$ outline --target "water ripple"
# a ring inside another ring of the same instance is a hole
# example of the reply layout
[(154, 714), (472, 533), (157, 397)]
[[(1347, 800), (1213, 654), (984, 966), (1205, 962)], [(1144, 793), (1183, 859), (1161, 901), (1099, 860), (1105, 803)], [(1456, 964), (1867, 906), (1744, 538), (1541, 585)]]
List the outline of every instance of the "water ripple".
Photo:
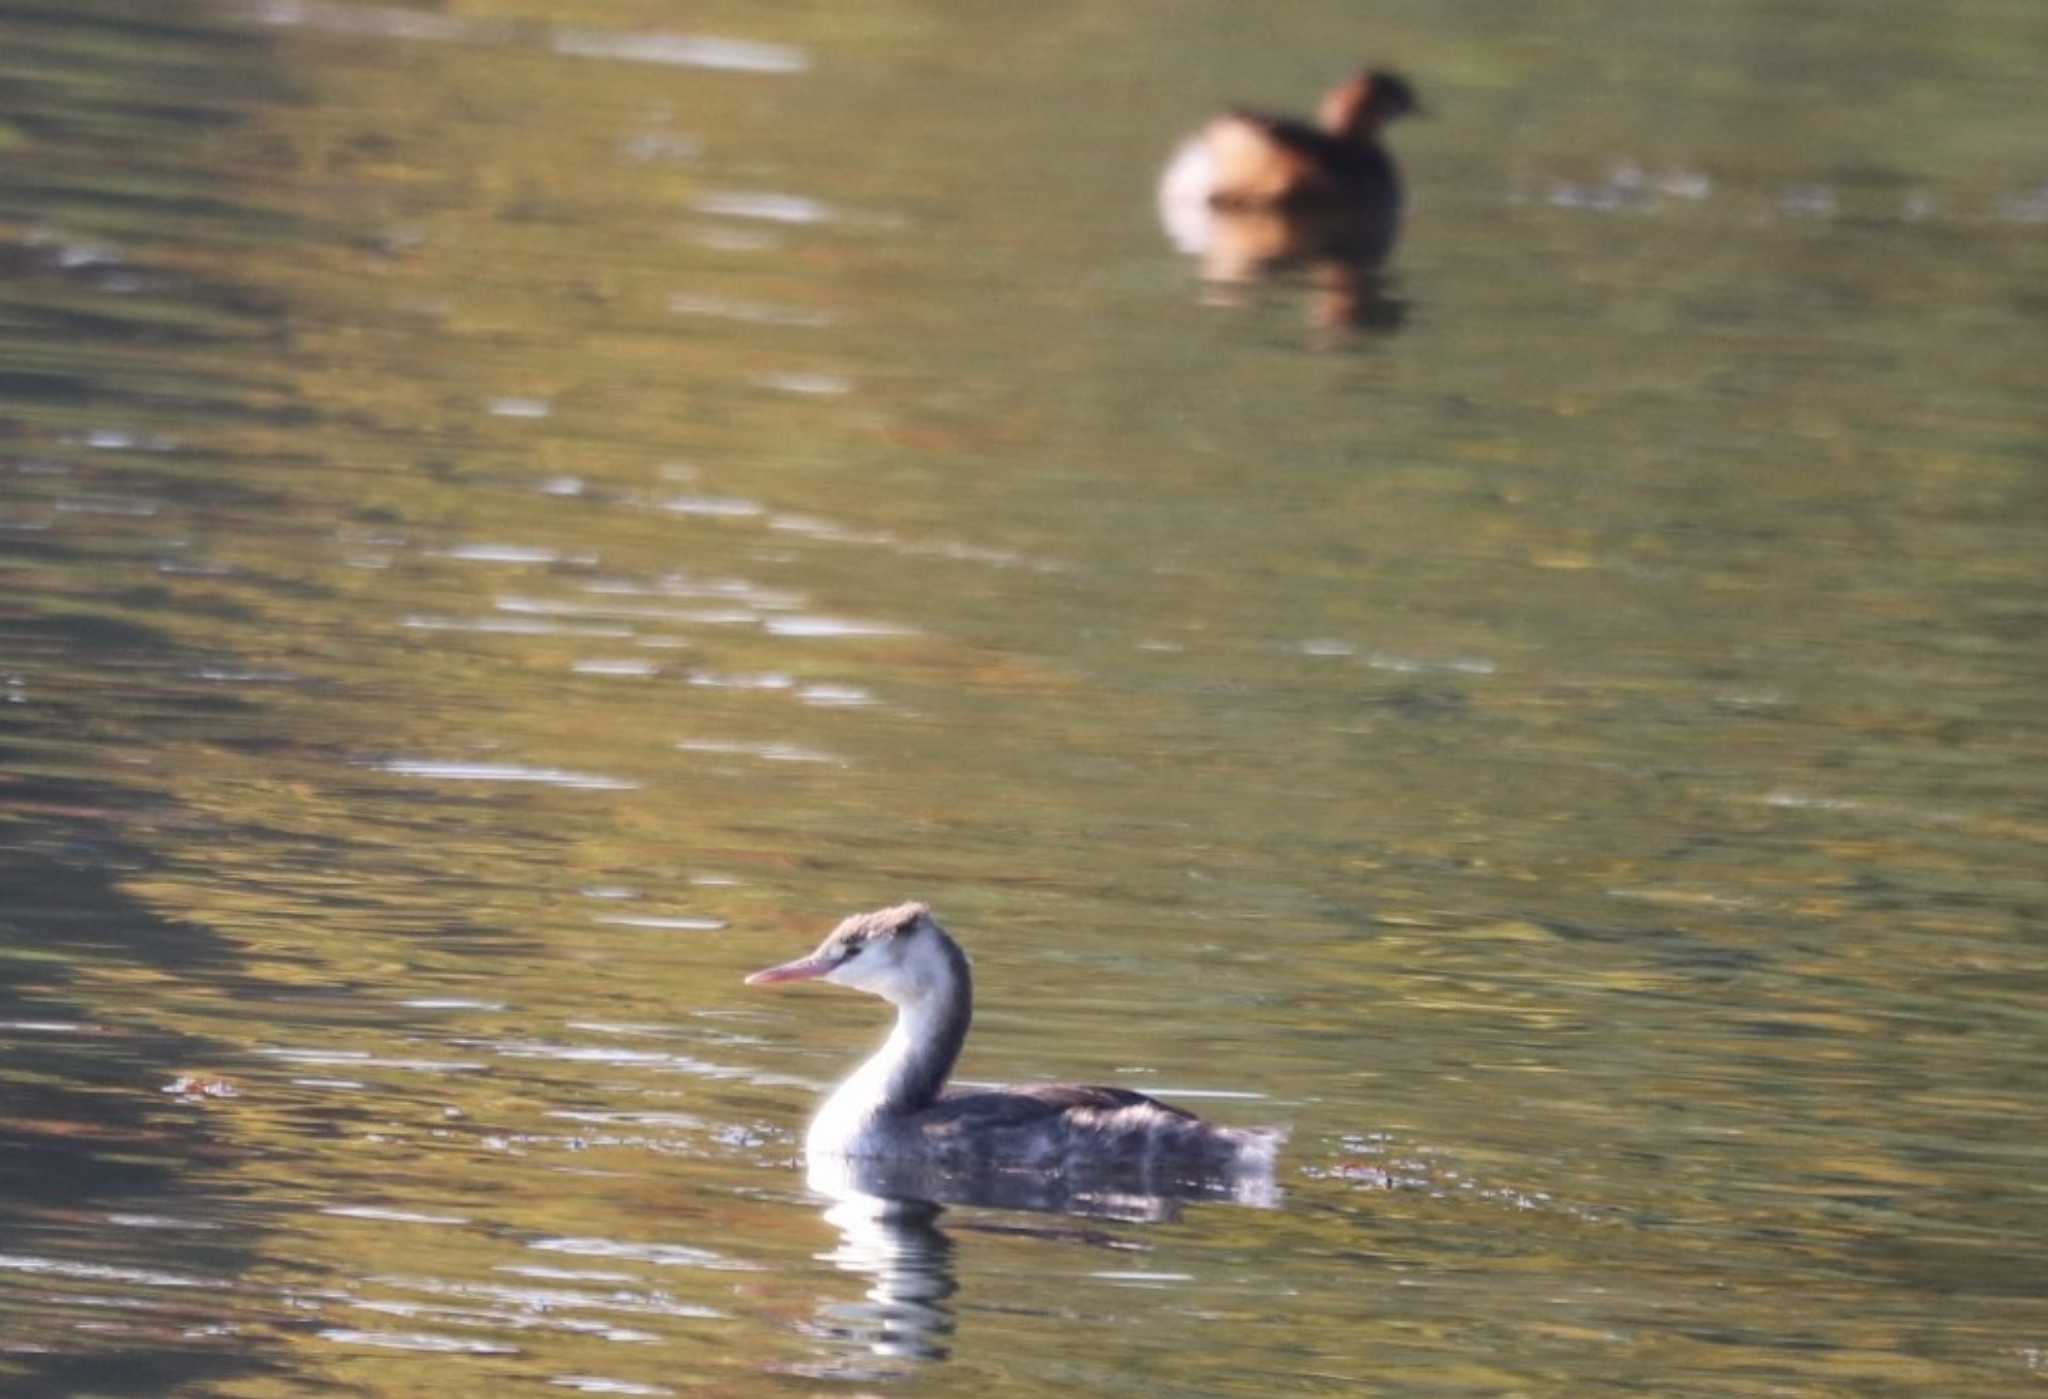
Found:
[(431, 1214), (370, 1205), (338, 1205), (322, 1207), (318, 1212), (325, 1215), (382, 1222), (448, 1226), (466, 1225), (471, 1221), (465, 1216)]
[(571, 636), (595, 639), (625, 639), (634, 636), (632, 629), (623, 626), (573, 625), (522, 618), (459, 618), (426, 614), (409, 614), (402, 619), (401, 626), (410, 630), (448, 631), (527, 636)]
[(712, 917), (690, 916), (659, 917), (653, 916), (605, 916), (592, 919), (595, 924), (657, 930), (694, 931), (719, 931), (729, 926), (725, 920)]
[(805, 686), (797, 692), (797, 697), (801, 702), (818, 707), (839, 708), (865, 707), (875, 704), (875, 698), (871, 692), (856, 686), (819, 683)]
[(268, 1047), (256, 1050), (258, 1054), (292, 1063), (313, 1066), (342, 1066), (390, 1069), (427, 1073), (464, 1073), (481, 1071), (487, 1067), (484, 1063), (374, 1056), (365, 1051), (316, 1049), (281, 1047)]
[(24, 1255), (0, 1254), (0, 1271), (29, 1273), (103, 1282), (116, 1282), (142, 1286), (173, 1288), (211, 1288), (219, 1285), (217, 1280), (188, 1274)]
[(512, 1305), (531, 1312), (545, 1312), (556, 1309), (582, 1309), (690, 1319), (724, 1319), (725, 1314), (705, 1306), (678, 1301), (664, 1294), (618, 1290), (602, 1293), (560, 1288), (518, 1286), (495, 1283), (452, 1282), (429, 1278), (382, 1277), (374, 1280), (379, 1284), (437, 1296), (461, 1298)]
[(536, 1059), (569, 1063), (591, 1063), (670, 1070), (716, 1081), (741, 1081), (762, 1087), (818, 1088), (816, 1081), (708, 1061), (682, 1054), (591, 1045), (574, 1045), (540, 1041), (463, 1041), (468, 1047), (485, 1049), (507, 1058)]
[(767, 618), (762, 624), (765, 630), (774, 635), (796, 638), (895, 637), (915, 635), (914, 629), (895, 624), (866, 620), (809, 615)]
[(775, 391), (812, 396), (835, 396), (849, 393), (852, 389), (852, 381), (844, 376), (825, 372), (786, 371), (758, 375), (752, 380), (757, 386)]
[(699, 213), (788, 224), (818, 224), (834, 220), (838, 216), (831, 207), (817, 200), (785, 193), (728, 191), (709, 193), (700, 197), (693, 206)]
[(553, 564), (563, 560), (559, 550), (549, 547), (486, 543), (457, 546), (442, 552), (442, 557), (463, 561), (520, 564)]
[[(575, 618), (609, 618), (705, 625), (749, 625), (759, 619), (753, 610), (744, 608), (671, 608), (667, 607), (581, 604), (517, 596), (504, 596), (494, 604), (501, 611), (520, 614)], [(605, 632), (580, 631), (579, 635), (611, 635)], [(616, 635), (631, 635), (623, 630)]]
[(618, 1258), (661, 1266), (680, 1266), (722, 1271), (756, 1271), (759, 1265), (730, 1258), (710, 1250), (687, 1245), (664, 1243), (635, 1243), (596, 1237), (550, 1237), (532, 1241), (527, 1245), (532, 1249), (581, 1257)]
[(845, 760), (828, 753), (783, 742), (765, 742), (753, 743), (717, 740), (683, 740), (675, 745), (679, 751), (751, 757), (766, 761), (845, 765)]
[(519, 1348), (506, 1343), (467, 1339), (428, 1333), (379, 1332), (348, 1328), (326, 1328), (316, 1333), (320, 1339), (346, 1344), (354, 1344), (422, 1352), (491, 1355), (515, 1355), (520, 1353)]
[(738, 301), (714, 295), (694, 294), (676, 294), (669, 299), (668, 308), (671, 314), (727, 319), (762, 325), (805, 328), (821, 328), (833, 324), (836, 318), (831, 313), (795, 307)]
[(394, 759), (381, 764), (383, 770), (402, 776), (458, 781), (533, 783), (575, 790), (634, 790), (641, 784), (630, 780), (553, 768), (535, 768), (512, 764), (403, 759)]
[(757, 502), (742, 498), (692, 495), (672, 498), (662, 502), (662, 508), (673, 513), (698, 516), (733, 518), (753, 517), (765, 514), (767, 509)]
[(726, 689), (775, 691), (792, 689), (795, 684), (794, 677), (774, 672), (754, 674), (723, 674), (699, 671), (690, 674), (687, 683), (693, 686)]
[(551, 38), (551, 48), (560, 55), (761, 74), (791, 74), (805, 72), (810, 65), (806, 51), (794, 46), (701, 35), (671, 35), (655, 33), (621, 33), (575, 28), (556, 29)]

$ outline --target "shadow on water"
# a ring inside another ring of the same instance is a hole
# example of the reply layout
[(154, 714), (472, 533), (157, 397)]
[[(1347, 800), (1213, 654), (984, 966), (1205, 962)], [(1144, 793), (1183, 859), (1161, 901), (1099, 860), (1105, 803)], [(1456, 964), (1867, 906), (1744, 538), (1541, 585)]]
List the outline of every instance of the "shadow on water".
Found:
[[(13, 531), (0, 537), (0, 568), (34, 568), (84, 583), (84, 597), (30, 598), (0, 619), (10, 701), (0, 712), (0, 885), (9, 893), (0, 928), (0, 1367), (11, 1394), (161, 1394), (181, 1384), (266, 1372), (271, 1366), (246, 1339), (226, 1346), (220, 1290), (249, 1267), (258, 1218), (222, 1184), (241, 1151), (196, 1098), (171, 1092), (185, 1071), (223, 1061), (228, 1045), (155, 1019), (149, 999), (121, 991), (140, 985), (224, 986), (245, 979), (240, 950), (207, 926), (153, 912), (126, 889), (162, 863), (132, 833), (175, 816), (163, 796), (109, 773), (120, 735), (160, 726), (170, 710), (137, 676), (192, 671), (199, 659), (158, 629), (120, 616), (116, 599), (90, 595), (98, 555)], [(230, 696), (189, 697), (188, 713), (214, 715), (241, 704)]]
[[(116, 529), (79, 533), (77, 547), (57, 542), (16, 509), (0, 537), (0, 567), (34, 584), (0, 618), (10, 704), (0, 709), (0, 884), (9, 894), (0, 922), (0, 1371), (9, 1394), (153, 1394), (270, 1371), (264, 1344), (234, 1333), (222, 1295), (249, 1266), (260, 1221), (224, 1182), (240, 1150), (202, 1102), (166, 1090), (186, 1071), (222, 1062), (226, 1045), (166, 1022), (138, 986), (230, 984), (244, 975), (239, 949), (204, 924), (155, 913), (129, 891), (161, 862), (134, 835), (172, 812), (162, 795), (110, 771), (120, 740), (161, 730), (170, 712), (142, 677), (191, 671), (201, 661), (169, 633), (121, 614), (149, 600), (122, 593), (124, 538)], [(188, 158), (191, 147), (277, 87), (267, 41), (213, 27), (200, 7), (87, 2), (58, 8), (9, 7), (4, 23), (11, 87), (0, 114), (17, 145), (0, 174), (0, 220), (12, 221), (0, 268), (13, 362), (0, 379), (0, 417), (12, 435), (110, 410), (141, 414), (176, 398), (232, 410), (217, 376), (197, 365), (174, 381), (111, 363), (118, 350), (179, 351), (274, 334), (275, 311), (214, 277), (113, 253), (100, 240), (144, 229), (167, 241), (194, 219), (263, 220)], [(190, 694), (181, 712), (218, 715), (239, 700)], [(33, 462), (9, 465), (23, 475), (67, 469)]]
[[(11, 779), (0, 790), (0, 884), (9, 890), (9, 912), (0, 926), (0, 1097), (6, 1104), (0, 1127), (0, 1335), (9, 1337), (0, 1365), (12, 1393), (159, 1394), (186, 1382), (263, 1372), (269, 1365), (244, 1342), (228, 1350), (175, 1339), (176, 1323), (204, 1328), (218, 1319), (218, 1311), (183, 1291), (170, 1317), (153, 1304), (135, 1303), (161, 1325), (120, 1339), (60, 1334), (94, 1312), (66, 1305), (65, 1282), (108, 1289), (187, 1278), (224, 1282), (247, 1268), (252, 1218), (238, 1206), (235, 1232), (198, 1237), (154, 1222), (222, 1217), (224, 1204), (207, 1180), (235, 1158), (236, 1148), (194, 1105), (164, 1096), (181, 1067), (219, 1061), (222, 1045), (139, 1018), (100, 1018), (67, 992), (83, 978), (213, 980), (235, 973), (235, 951), (206, 928), (153, 915), (121, 891), (120, 881), (145, 869), (148, 861), (117, 834), (110, 811), (125, 795), (102, 779), (87, 783), (45, 777)], [(137, 808), (154, 804), (146, 795), (128, 794)]]

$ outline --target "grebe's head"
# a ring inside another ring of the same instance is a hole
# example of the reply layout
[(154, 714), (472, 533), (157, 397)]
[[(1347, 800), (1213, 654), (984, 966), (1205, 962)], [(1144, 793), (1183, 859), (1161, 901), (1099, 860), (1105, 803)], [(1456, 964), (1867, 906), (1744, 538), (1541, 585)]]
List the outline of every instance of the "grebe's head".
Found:
[(1401, 75), (1390, 70), (1376, 69), (1362, 72), (1326, 95), (1318, 112), (1324, 129), (1332, 134), (1350, 139), (1369, 139), (1385, 123), (1422, 110), (1411, 84)]
[(912, 902), (846, 918), (808, 956), (756, 972), (745, 979), (750, 985), (806, 980), (823, 980), (861, 990), (897, 1003), (918, 999), (965, 976), (965, 958), (932, 917), (928, 905)]

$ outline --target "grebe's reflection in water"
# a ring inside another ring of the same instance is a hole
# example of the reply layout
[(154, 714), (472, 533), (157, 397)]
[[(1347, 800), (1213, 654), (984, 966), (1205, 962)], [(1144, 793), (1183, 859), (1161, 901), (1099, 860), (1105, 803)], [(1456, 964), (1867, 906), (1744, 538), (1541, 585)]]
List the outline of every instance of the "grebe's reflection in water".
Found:
[[(945, 1170), (922, 1163), (819, 1155), (807, 1161), (806, 1184), (831, 1202), (822, 1215), (841, 1234), (837, 1247), (818, 1255), (819, 1260), (869, 1281), (862, 1301), (821, 1298), (814, 1330), (823, 1338), (864, 1348), (873, 1360), (802, 1367), (807, 1376), (869, 1381), (895, 1377), (902, 1366), (946, 1360), (956, 1324), (950, 1300), (958, 1289), (953, 1240), (938, 1223), (949, 1207), (986, 1208), (1136, 1223), (1171, 1222), (1189, 1201), (1206, 1200), (1272, 1208), (1279, 1200), (1271, 1176), (1170, 1184), (1097, 1176), (1058, 1176), (1011, 1170)], [(1078, 1229), (1050, 1217), (1041, 1221), (969, 1221), (958, 1226), (967, 1231), (1114, 1247), (1121, 1241), (1101, 1231)]]
[(1002, 1209), (1143, 1223), (1169, 1222), (1178, 1218), (1185, 1204), (1204, 1201), (1262, 1208), (1277, 1208), (1281, 1193), (1270, 1174), (1176, 1178), (1143, 1177), (1127, 1171), (1072, 1171), (1056, 1174), (1020, 1170), (943, 1168), (898, 1160), (825, 1156), (808, 1159), (805, 1178), (810, 1188), (839, 1205), (866, 1199), (890, 1206), (917, 1204)]
[(958, 1290), (952, 1238), (939, 1224), (948, 1206), (1030, 1212), (1050, 1219), (962, 1223), (967, 1231), (1114, 1247), (1121, 1242), (1111, 1234), (1059, 1224), (1059, 1215), (1128, 1223), (1170, 1223), (1192, 1199), (1276, 1207), (1279, 1195), (1269, 1175), (1244, 1182), (1199, 1182), (1163, 1188), (1156, 1182), (1042, 1176), (1028, 1172), (944, 1172), (916, 1162), (814, 1156), (805, 1167), (805, 1183), (828, 1200), (824, 1221), (840, 1232), (840, 1244), (816, 1258), (868, 1281), (862, 1302), (820, 1299), (813, 1330), (821, 1339), (864, 1349), (873, 1360), (802, 1367), (815, 1380), (884, 1381), (906, 1366), (945, 1359), (952, 1354), (952, 1295)]
[(1304, 273), (1310, 290), (1310, 322), (1319, 332), (1336, 333), (1350, 330), (1395, 331), (1406, 322), (1407, 303), (1392, 295), (1372, 238), (1347, 211), (1322, 209), (1219, 209), (1200, 205), (1183, 207), (1162, 221), (1179, 250), (1198, 259), (1203, 302), (1228, 308), (1244, 304), (1251, 286), (1297, 271)]
[(870, 1280), (862, 1302), (821, 1301), (818, 1318), (820, 1330), (828, 1336), (864, 1347), (883, 1361), (926, 1362), (946, 1360), (955, 1323), (948, 1300), (958, 1288), (952, 1261), (953, 1242), (936, 1224), (944, 1206), (929, 1200), (866, 1193), (839, 1179), (823, 1179), (815, 1166), (810, 1172), (811, 1186), (834, 1199), (823, 1218), (840, 1231), (840, 1245), (818, 1256), (820, 1261)]

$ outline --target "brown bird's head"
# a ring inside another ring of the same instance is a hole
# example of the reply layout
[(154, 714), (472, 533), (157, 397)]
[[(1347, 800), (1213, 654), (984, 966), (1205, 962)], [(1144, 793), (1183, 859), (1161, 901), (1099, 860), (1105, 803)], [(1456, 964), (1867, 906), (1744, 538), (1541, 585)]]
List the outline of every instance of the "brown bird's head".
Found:
[(1333, 135), (1353, 139), (1367, 139), (1376, 134), (1380, 126), (1399, 117), (1421, 113), (1421, 106), (1410, 83), (1401, 75), (1390, 70), (1374, 69), (1363, 72), (1328, 92), (1321, 105), (1319, 115), (1323, 128)]

